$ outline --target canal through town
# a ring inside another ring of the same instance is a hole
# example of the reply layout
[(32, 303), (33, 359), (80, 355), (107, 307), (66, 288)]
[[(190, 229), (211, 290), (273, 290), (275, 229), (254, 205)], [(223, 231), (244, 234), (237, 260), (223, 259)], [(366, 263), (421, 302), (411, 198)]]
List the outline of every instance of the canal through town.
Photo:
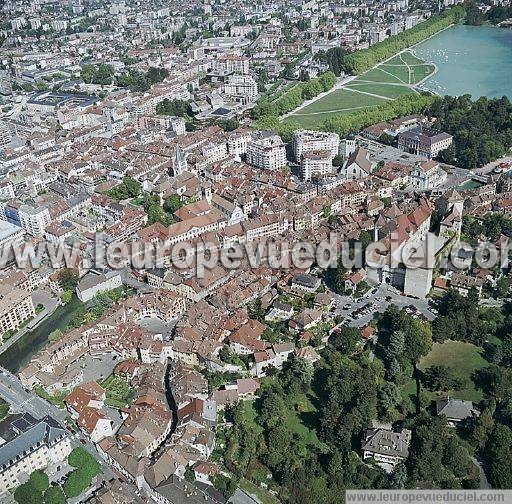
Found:
[(17, 373), (22, 368), (28, 364), (32, 357), (48, 343), (48, 338), (51, 333), (57, 329), (64, 331), (68, 325), (73, 315), (82, 303), (75, 295), (68, 304), (58, 307), (55, 312), (43, 321), (33, 330), (27, 333), (8, 349), (0, 355), (0, 365), (13, 373)]

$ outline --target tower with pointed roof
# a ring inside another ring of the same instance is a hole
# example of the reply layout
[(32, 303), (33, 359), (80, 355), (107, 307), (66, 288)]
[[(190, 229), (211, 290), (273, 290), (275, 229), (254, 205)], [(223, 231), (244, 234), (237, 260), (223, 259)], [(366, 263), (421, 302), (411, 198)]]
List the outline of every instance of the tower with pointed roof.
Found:
[(176, 176), (181, 174), (187, 170), (187, 163), (184, 152), (179, 145), (177, 145), (172, 161), (173, 174)]

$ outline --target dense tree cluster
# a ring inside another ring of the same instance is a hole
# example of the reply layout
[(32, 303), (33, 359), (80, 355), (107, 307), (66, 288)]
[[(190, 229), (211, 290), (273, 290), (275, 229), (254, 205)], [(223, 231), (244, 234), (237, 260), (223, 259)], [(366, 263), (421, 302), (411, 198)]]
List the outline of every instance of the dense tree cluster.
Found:
[[(376, 376), (378, 368), (365, 359), (357, 363), (336, 350), (330, 349), (328, 358), (320, 370), (314, 372), (312, 365), (305, 360), (295, 359), (287, 363), (274, 377), (263, 382), (260, 397), (255, 403), (256, 417), (247, 414), (247, 407), (241, 402), (228, 413), (228, 418), (234, 426), (226, 431), (227, 437), (222, 456), (228, 469), (233, 473), (235, 480), (244, 477), (269, 484), (268, 471), (272, 475), (272, 479), (278, 486), (280, 500), (287, 502), (304, 503), (315, 502), (336, 503), (343, 502), (344, 488), (384, 488), (388, 486), (388, 478), (379, 469), (363, 464), (352, 451), (352, 440), (358, 445), (358, 430), (375, 412), (377, 400)], [(290, 418), (302, 417), (309, 427), (317, 430), (325, 443), (311, 442), (290, 430)], [(320, 406), (320, 413), (302, 413), (304, 401), (312, 400)], [(329, 422), (333, 423), (334, 432), (328, 426)], [(222, 488), (226, 487), (227, 482), (222, 482)], [(328, 383), (328, 388), (324, 389), (324, 383)]]
[(465, 20), (465, 24), (476, 26), (483, 24), (485, 20), (485, 16), (479, 8), (475, 0), (466, 0), (465, 4), (464, 4), (466, 12)]
[(63, 488), (65, 495), (69, 498), (77, 497), (86, 489), (91, 485), (93, 478), (102, 471), (98, 462), (88, 451), (81, 447), (77, 447), (72, 451), (68, 458), (68, 463), (76, 469), (69, 475), (64, 483)]
[(512, 6), (508, 5), (496, 5), (492, 6), (486, 14), (486, 18), (490, 23), (494, 24), (498, 24), (508, 19), (512, 19)]
[(494, 364), (478, 372), (477, 378), (487, 397), (484, 409), (478, 417), (468, 419), (463, 427), (462, 433), (477, 452), (483, 463), (488, 480), (493, 488), (503, 488), (507, 489), (512, 487), (512, 466), (502, 461), (509, 460), (512, 455), (512, 370)]
[[(479, 306), (477, 293), (471, 290), (466, 298), (453, 291), (449, 291), (437, 304), (439, 315), (433, 323), (434, 340), (443, 341), (447, 338), (471, 342), (484, 348), (486, 358), (492, 363), (477, 371), (470, 377), (483, 392), (484, 399), (480, 404), (481, 411), (479, 416), (467, 419), (458, 431), (467, 444), (482, 460), (487, 477), (493, 488), (510, 488), (512, 484), (512, 465), (502, 463), (511, 457), (512, 435), (512, 305), (508, 303), (501, 308), (485, 308)], [(442, 390), (451, 385), (447, 381), (460, 378), (449, 374), (441, 365), (427, 369), (423, 380), (434, 389)], [(436, 484), (446, 487), (457, 488), (454, 484), (436, 478)], [(435, 462), (426, 458), (427, 462), (435, 468)], [(417, 430), (413, 440), (419, 438)], [(468, 479), (463, 485), (471, 483)], [(417, 471), (413, 476), (418, 476)]]
[(146, 73), (146, 78), (149, 85), (157, 84), (164, 81), (169, 75), (168, 69), (157, 67), (150, 67)]
[(379, 63), (391, 57), (401, 51), (416, 44), (455, 23), (459, 22), (464, 17), (465, 13), (463, 6), (456, 6), (436, 16), (433, 16), (427, 20), (397, 35), (389, 37), (383, 41), (375, 44), (366, 49), (355, 52), (344, 56), (342, 67), (346, 72), (354, 74), (359, 74), (370, 69)]
[(167, 70), (163, 68), (150, 67), (148, 71), (145, 73), (138, 70), (131, 69), (127, 72), (117, 76), (116, 81), (116, 86), (129, 88), (133, 92), (146, 92), (152, 85), (163, 81), (169, 74)]
[(167, 98), (157, 104), (156, 109), (157, 114), (163, 115), (176, 116), (184, 117), (185, 118), (191, 115), (189, 102), (177, 99), (171, 100), (167, 99)]
[(485, 12), (479, 9), (476, 0), (466, 0), (465, 4), (466, 14), (465, 23), (469, 25), (478, 26), (487, 22), (495, 25), (512, 18), (512, 6), (508, 5), (493, 5)]
[(454, 138), (452, 146), (440, 153), (439, 159), (444, 162), (467, 168), (479, 167), (504, 155), (512, 146), (512, 104), (507, 97), (490, 99), (482, 97), (473, 102), (469, 94), (458, 97), (445, 96), (442, 100), (435, 100), (427, 111), (429, 116), (437, 118), (434, 128), (450, 133)]
[(114, 80), (114, 71), (111, 65), (105, 64), (94, 65), (90, 64), (86, 64), (81, 68), (80, 75), (83, 81), (88, 84), (107, 85), (111, 85)]
[(219, 119), (215, 121), (215, 125), (221, 127), (224, 131), (229, 132), (233, 131), (239, 128), (240, 127), (240, 123), (238, 119), (234, 118), (229, 118), (231, 119)]
[(324, 391), (325, 401), (320, 416), (320, 433), (321, 439), (330, 445), (334, 451), (342, 451), (347, 452), (360, 443), (361, 432), (368, 427), (377, 416), (377, 396), (379, 376), (380, 371), (377, 365), (363, 358), (358, 361), (346, 357), (340, 352), (335, 351), (328, 354), (326, 360), (328, 368), (320, 370)]
[(336, 80), (335, 75), (331, 72), (326, 72), (318, 77), (307, 82), (299, 83), (286, 92), (276, 100), (271, 103), (266, 97), (260, 100), (251, 112), (253, 119), (258, 119), (265, 116), (279, 116), (288, 113), (301, 105), (304, 101), (312, 98), (323, 92), (330, 90), (334, 85)]
[(379, 122), (391, 120), (401, 116), (424, 113), (438, 98), (428, 94), (408, 94), (400, 97), (393, 101), (388, 101), (380, 105), (359, 110), (353, 111), (351, 113), (334, 115), (324, 122), (320, 129), (337, 133), (342, 137), (346, 137), (349, 133), (358, 132), (368, 126)]
[[(436, 303), (440, 315), (432, 324), (415, 318), (393, 305), (378, 319), (378, 336), (374, 360), (362, 346), (359, 329), (343, 328), (333, 333), (314, 368), (307, 361), (296, 359), (287, 362), (281, 371), (274, 370), (264, 379), (254, 406), (241, 403), (228, 412), (227, 417), (233, 426), (218, 435), (226, 437), (218, 453), (233, 477), (215, 483), (228, 496), (241, 478), (269, 485), (283, 502), (340, 502), (345, 488), (476, 488), (480, 486), (478, 470), (471, 457), (481, 460), (490, 484), (496, 488), (510, 488), (512, 484), (512, 466), (502, 463), (512, 457), (512, 304), (499, 308), (485, 308), (479, 305), (477, 293), (472, 290), (466, 298), (455, 292), (450, 291)], [(362, 434), (374, 419), (392, 422), (395, 429), (402, 427), (413, 430), (408, 459), (388, 475), (370, 463), (363, 463), (358, 454)], [(459, 376), (453, 368), (436, 363), (422, 373), (416, 369), (418, 362), (432, 349), (432, 331), (436, 342), (451, 339), (471, 342), (482, 347), (489, 363), (470, 376)], [(483, 391), (483, 400), (477, 405), (481, 415), (469, 418), (456, 428), (448, 427), (446, 418), (435, 414), (431, 407), (433, 398), (443, 396), (448, 392), (466, 389), (469, 378)], [(405, 392), (412, 383), (411, 377), (417, 380), (416, 406)], [(307, 435), (297, 430), (297, 423), (301, 424)], [(420, 389), (422, 384), (436, 395)]]
[(414, 412), (415, 408), (409, 397), (401, 393), (402, 387), (414, 377), (416, 365), (420, 358), (428, 353), (432, 346), (432, 337), (430, 325), (412, 317), (403, 310), (399, 310), (396, 306), (390, 304), (379, 321), (379, 336), (376, 349), (376, 353), (385, 366), (384, 379), (380, 385), (378, 409), (380, 418), (389, 421), (394, 421), (401, 417), (406, 416)]
[(481, 346), (489, 335), (489, 332), (492, 328), (485, 319), (479, 308), (479, 296), (476, 289), (472, 288), (466, 298), (453, 289), (446, 294), (435, 304), (438, 311), (438, 316), (434, 321), (432, 325), (433, 337), (435, 341), (442, 342), (448, 339), (468, 342)]
[(433, 416), (423, 413), (415, 419), (413, 426), (413, 435), (408, 458), (406, 464), (409, 476), (419, 488), (445, 488), (450, 489), (478, 487), (478, 475), (476, 467), (471, 462), (468, 451), (463, 443), (447, 425), (445, 417)]
[(340, 76), (344, 70), (344, 61), (347, 51), (340, 47), (334, 47), (325, 52), (326, 51), (320, 51), (315, 54), (315, 59), (323, 62), (329, 64), (329, 70), (335, 74), (336, 76)]
[(475, 217), (468, 215), (464, 216), (462, 228), (462, 237), (472, 245), (476, 245), (478, 237), (482, 235), (493, 241), (497, 240), (500, 236), (502, 234), (510, 238), (512, 237), (512, 220), (501, 214), (497, 213), (487, 213), (483, 219), (476, 219)]
[(88, 84), (109, 85), (115, 84), (120, 87), (127, 87), (134, 92), (145, 92), (154, 84), (161, 82), (170, 74), (165, 68), (150, 67), (146, 73), (137, 70), (131, 69), (127, 72), (115, 77), (114, 70), (111, 65), (105, 64), (94, 65), (92, 64), (85, 64), (81, 69), (80, 76), (84, 82)]
[(508, 489), (512, 488), (512, 471), (509, 463), (504, 463), (504, 461), (510, 461), (512, 457), (512, 430), (509, 425), (497, 423), (488, 434), (486, 444), (483, 450), (487, 464), (489, 479), (494, 488), (499, 488)]
[(136, 180), (129, 176), (125, 176), (120, 184), (107, 191), (106, 190), (106, 195), (118, 201), (123, 200), (129, 198), (134, 198), (138, 197), (141, 193), (142, 187), (140, 183)]
[(73, 498), (78, 496), (91, 485), (92, 479), (100, 473), (101, 469), (99, 463), (88, 451), (81, 447), (77, 447), (71, 452), (68, 458), (68, 463), (75, 468), (67, 477), (62, 488), (55, 483), (50, 486), (47, 474), (41, 470), (37, 470), (31, 473), (27, 482), (17, 487), (14, 493), (14, 499), (20, 504), (65, 504), (68, 498)]
[(72, 268), (65, 268), (60, 270), (58, 274), (58, 279), (59, 283), (63, 290), (74, 290), (79, 280), (79, 270)]
[(423, 383), (432, 391), (441, 392), (447, 392), (451, 390), (461, 390), (467, 386), (467, 377), (456, 375), (451, 368), (443, 365), (434, 365), (425, 370), (422, 379)]
[(174, 221), (173, 215), (165, 211), (160, 204), (160, 198), (156, 195), (151, 195), (148, 193), (144, 193), (142, 205), (146, 212), (148, 216), (148, 225), (158, 222), (166, 226), (171, 225)]

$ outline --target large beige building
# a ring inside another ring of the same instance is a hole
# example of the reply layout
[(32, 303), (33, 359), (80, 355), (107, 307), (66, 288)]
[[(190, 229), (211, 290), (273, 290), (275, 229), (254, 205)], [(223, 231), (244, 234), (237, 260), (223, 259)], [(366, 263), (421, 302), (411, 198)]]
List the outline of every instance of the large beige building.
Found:
[(8, 425), (3, 425), (1, 432), (0, 443), (0, 494), (18, 486), (24, 482), (33, 471), (61, 464), (66, 460), (72, 449), (70, 434), (58, 422), (48, 416), (39, 421), (27, 414), (10, 416)]
[(453, 142), (453, 137), (447, 133), (423, 127), (417, 127), (399, 134), (398, 137), (398, 148), (403, 151), (426, 157), (428, 159), (432, 159), (438, 156), (439, 152), (448, 148)]
[(25, 320), (36, 315), (30, 292), (24, 290), (6, 285), (0, 283), (0, 333), (4, 333), (8, 331), (18, 329)]
[(262, 169), (275, 170), (279, 169), (286, 164), (286, 150), (285, 145), (281, 138), (277, 135), (266, 132), (259, 132), (254, 134), (252, 140), (249, 144), (247, 150), (247, 163)]
[(252, 100), (257, 96), (258, 92), (257, 84), (253, 77), (248, 75), (233, 75), (229, 77), (228, 81), (225, 85), (224, 90), (225, 94), (247, 103)]
[(293, 133), (292, 146), (293, 154), (296, 162), (301, 162), (302, 156), (305, 152), (320, 151), (330, 151), (333, 159), (338, 153), (340, 141), (338, 134), (332, 133), (307, 130), (298, 130)]
[(320, 151), (307, 151), (302, 154), (301, 165), (301, 175), (304, 180), (309, 180), (314, 177), (319, 177), (333, 173), (333, 167), (332, 163), (333, 159), (332, 152), (328, 150), (322, 150)]

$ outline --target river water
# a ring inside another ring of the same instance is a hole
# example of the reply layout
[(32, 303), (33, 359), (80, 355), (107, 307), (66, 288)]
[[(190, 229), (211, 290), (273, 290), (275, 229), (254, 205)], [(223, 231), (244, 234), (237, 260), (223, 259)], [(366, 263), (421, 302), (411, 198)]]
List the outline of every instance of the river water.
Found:
[(443, 95), (459, 96), (463, 94), (471, 94), (474, 99), (481, 96), (494, 97), (508, 96), (512, 100), (512, 29), (486, 26), (474, 27), (475, 26), (456, 25), (425, 41), (414, 48), (414, 52), (419, 58), (437, 65), (439, 71), (426, 81), (422, 87)]
[(39, 325), (32, 331), (27, 333), (8, 349), (0, 355), (0, 365), (12, 372), (16, 373), (27, 364), (35, 354), (47, 344), (50, 333), (57, 329), (64, 331), (76, 310), (81, 305), (80, 301), (75, 295), (70, 302), (63, 306), (59, 306), (56, 311)]

